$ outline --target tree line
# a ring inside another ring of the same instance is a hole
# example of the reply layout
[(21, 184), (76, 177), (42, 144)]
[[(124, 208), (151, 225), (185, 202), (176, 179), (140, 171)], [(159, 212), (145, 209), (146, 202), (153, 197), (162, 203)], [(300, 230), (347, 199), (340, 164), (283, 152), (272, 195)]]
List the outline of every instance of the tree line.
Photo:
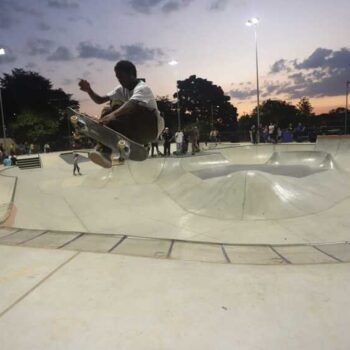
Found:
[[(79, 108), (79, 102), (73, 99), (72, 95), (59, 88), (55, 90), (51, 81), (35, 72), (16, 68), (9, 74), (4, 74), (0, 81), (3, 101), (5, 121), (8, 136), (13, 138), (18, 143), (32, 143), (43, 144), (49, 142), (53, 149), (62, 149), (68, 147), (71, 134), (71, 129), (67, 112), (67, 107)], [(157, 96), (158, 107), (165, 120), (165, 124), (173, 131), (178, 131), (178, 119), (180, 118), (181, 128), (185, 131), (196, 126), (200, 129), (201, 139), (207, 139), (211, 130), (217, 130), (222, 135), (221, 139), (229, 141), (239, 141), (257, 121), (257, 107), (251, 113), (238, 117), (237, 109), (230, 101), (230, 97), (226, 95), (221, 87), (206, 79), (192, 75), (185, 79), (177, 82), (177, 91), (171, 96)], [(307, 127), (340, 130), (344, 124), (345, 108), (338, 108), (325, 114), (315, 115), (311, 103), (307, 97), (303, 97), (296, 106), (283, 100), (269, 99), (263, 102), (260, 107), (260, 119), (263, 125), (267, 125), (271, 122), (276, 123), (282, 128), (287, 128), (290, 124), (295, 125), (300, 122)]]

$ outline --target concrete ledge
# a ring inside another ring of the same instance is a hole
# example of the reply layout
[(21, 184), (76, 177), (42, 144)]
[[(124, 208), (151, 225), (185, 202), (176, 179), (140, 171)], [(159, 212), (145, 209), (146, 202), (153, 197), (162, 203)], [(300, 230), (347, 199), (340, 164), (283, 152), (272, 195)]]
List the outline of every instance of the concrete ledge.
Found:
[(329, 264), (350, 262), (350, 242), (332, 242), (325, 244), (314, 243), (316, 244), (259, 245), (231, 244), (212, 242), (202, 242), (149, 238), (108, 234), (101, 234), (19, 229), (14, 228), (0, 227), (0, 245), (7, 245), (66, 250), (85, 252), (110, 253), (114, 254), (154, 258), (183, 260), (215, 263), (253, 265), (281, 265), (292, 264), (296, 265), (307, 264)]

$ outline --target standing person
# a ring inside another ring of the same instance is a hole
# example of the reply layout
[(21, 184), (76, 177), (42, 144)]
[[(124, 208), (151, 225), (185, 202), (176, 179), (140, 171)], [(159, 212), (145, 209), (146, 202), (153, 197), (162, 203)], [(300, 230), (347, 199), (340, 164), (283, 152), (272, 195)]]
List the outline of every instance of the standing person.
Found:
[(171, 142), (173, 138), (171, 133), (168, 127), (166, 127), (162, 136), (164, 141), (164, 156), (170, 156), (170, 152)]
[(282, 142), (282, 130), (279, 126), (277, 129), (277, 142)]
[[(100, 118), (100, 122), (136, 142), (142, 144), (148, 144), (158, 138), (164, 127), (164, 121), (159, 112), (155, 98), (151, 89), (143, 80), (137, 78), (137, 71), (135, 65), (129, 61), (124, 60), (117, 62), (114, 68), (115, 75), (121, 84), (103, 96), (98, 95), (91, 87), (89, 82), (85, 80), (80, 80), (79, 85), (81, 90), (87, 92), (90, 97), (95, 103), (100, 104), (110, 102), (114, 108), (107, 114)], [(112, 166), (111, 154), (112, 150), (107, 147), (102, 145), (98, 145), (95, 150), (89, 153), (89, 158), (95, 163), (103, 167), (108, 168)]]
[(45, 143), (44, 148), (44, 153), (49, 153), (50, 151), (50, 147), (49, 143)]
[(2, 164), (2, 162), (5, 157), (5, 150), (4, 152), (3, 144), (0, 144), (0, 164)]
[(179, 156), (182, 152), (184, 138), (184, 134), (182, 130), (180, 130), (175, 133), (176, 149), (177, 156), (178, 154)]
[(151, 143), (151, 156), (154, 157), (154, 150), (155, 148), (157, 152), (157, 156), (160, 155), (164, 155), (160, 152), (159, 147), (159, 142), (161, 139), (161, 135), (159, 138)]
[(11, 151), (10, 157), (11, 161), (11, 164), (15, 166), (16, 164), (17, 166), (17, 159), (16, 155), (14, 151)]
[(299, 142), (301, 142), (302, 133), (304, 132), (305, 128), (302, 124), (303, 123), (299, 122), (295, 130), (296, 137), (296, 141)]
[(270, 122), (270, 124), (268, 128), (268, 140), (269, 142), (273, 142), (273, 135), (275, 127), (273, 123), (274, 122)]
[(80, 171), (80, 168), (78, 164), (79, 159), (79, 155), (76, 153), (75, 155), (74, 153), (73, 170), (73, 175), (76, 176), (76, 170), (80, 176), (81, 175), (82, 175)]
[(253, 144), (257, 144), (257, 130), (255, 125), (256, 124), (252, 125), (251, 130), (251, 141)]
[(34, 152), (34, 150), (35, 148), (33, 143), (31, 143), (29, 147), (29, 154), (33, 154)]
[(272, 141), (272, 143), (276, 144), (278, 140), (278, 129), (277, 129), (278, 127), (276, 123), (273, 123), (273, 132), (271, 137)]
[(197, 126), (195, 126), (190, 132), (189, 136), (192, 147), (192, 155), (193, 155), (197, 152), (199, 152), (199, 130)]
[(265, 125), (263, 128), (263, 133), (262, 131), (263, 135), (263, 139), (264, 143), (267, 143), (268, 137), (268, 127)]
[(188, 150), (189, 138), (189, 132), (185, 130), (184, 131), (184, 136), (182, 148), (182, 152), (183, 154), (187, 154)]

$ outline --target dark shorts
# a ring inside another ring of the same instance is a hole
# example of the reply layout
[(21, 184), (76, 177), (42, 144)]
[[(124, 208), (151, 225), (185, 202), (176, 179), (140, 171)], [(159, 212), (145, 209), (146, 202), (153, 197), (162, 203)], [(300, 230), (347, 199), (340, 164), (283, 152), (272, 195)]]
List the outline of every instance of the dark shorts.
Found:
[(143, 144), (147, 144), (153, 141), (157, 138), (158, 130), (158, 118), (156, 112), (148, 109), (141, 106), (137, 106), (136, 112), (128, 114), (123, 115), (119, 117), (115, 120), (108, 124), (108, 128), (109, 127), (120, 133), (124, 135), (128, 138), (136, 142)]

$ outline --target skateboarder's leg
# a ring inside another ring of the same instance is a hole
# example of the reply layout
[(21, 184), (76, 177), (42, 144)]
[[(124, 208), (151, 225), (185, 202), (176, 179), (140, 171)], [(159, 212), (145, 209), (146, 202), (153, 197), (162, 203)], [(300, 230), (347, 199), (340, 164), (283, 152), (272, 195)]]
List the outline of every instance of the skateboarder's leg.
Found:
[(109, 127), (125, 136), (130, 139), (136, 142), (144, 145), (149, 143), (153, 141), (157, 138), (158, 134), (158, 123), (157, 116), (154, 111), (149, 110), (143, 107), (139, 107), (137, 113), (123, 115), (119, 117), (115, 120), (108, 124)]
[[(158, 117), (155, 112), (143, 107), (139, 106), (137, 113), (123, 115), (114, 120), (107, 125), (110, 128), (125, 136), (131, 140), (144, 145), (154, 141), (158, 136)], [(111, 156), (112, 151), (107, 147), (102, 145), (94, 151), (90, 152), (89, 157), (93, 162), (98, 164), (103, 167), (108, 168), (112, 167)]]

